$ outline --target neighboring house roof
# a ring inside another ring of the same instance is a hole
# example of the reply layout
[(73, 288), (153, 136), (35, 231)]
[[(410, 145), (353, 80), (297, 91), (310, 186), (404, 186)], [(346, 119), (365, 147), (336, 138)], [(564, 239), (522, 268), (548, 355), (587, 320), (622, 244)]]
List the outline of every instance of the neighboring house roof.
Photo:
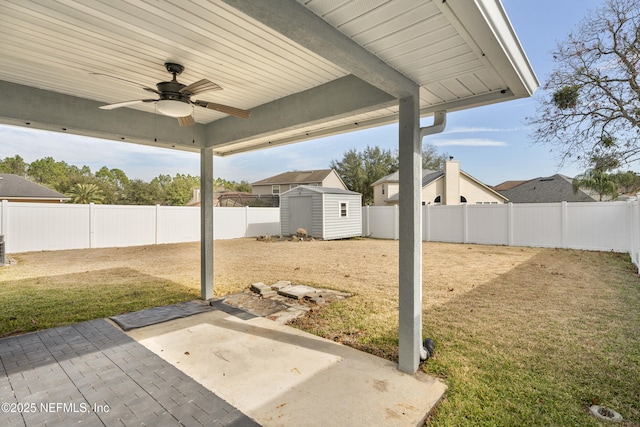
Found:
[(361, 195), (360, 193), (342, 189), (337, 188), (325, 187), (298, 187), (289, 190), (285, 192), (280, 196), (285, 195), (291, 192), (300, 191), (309, 191), (317, 193), (326, 194), (333, 194), (356, 195)]
[(512, 189), (513, 188), (526, 182), (528, 181), (526, 180), (512, 180), (510, 181), (506, 181), (502, 183), (492, 187), (494, 190), (500, 192)]
[(580, 189), (576, 195), (573, 191), (572, 178), (559, 174), (547, 177), (539, 177), (525, 182), (508, 190), (499, 191), (513, 203), (552, 203), (565, 201), (570, 202), (590, 202), (597, 201), (597, 196), (594, 197)]
[[(422, 187), (444, 175), (444, 171), (436, 171), (428, 169), (423, 169), (422, 174)], [(375, 186), (379, 184), (386, 183), (399, 183), (399, 170), (374, 182), (371, 186)]]
[(24, 199), (43, 200), (69, 200), (70, 198), (63, 194), (45, 187), (14, 174), (0, 174), (0, 200)]
[(285, 172), (253, 183), (250, 185), (267, 185), (290, 184), (297, 184), (321, 182), (329, 176), (333, 170), (331, 169), (324, 169), (326, 170), (295, 171)]
[[(427, 169), (423, 169), (422, 174), (422, 182), (421, 184), (422, 188), (441, 178), (445, 175), (444, 171), (436, 171)], [(485, 188), (489, 191), (504, 199), (508, 199), (506, 196), (483, 183), (460, 169), (460, 174), (477, 183)], [(374, 186), (385, 183), (399, 183), (399, 171), (398, 171), (386, 176), (370, 185)], [(385, 200), (385, 202), (395, 202), (399, 200), (399, 192)]]

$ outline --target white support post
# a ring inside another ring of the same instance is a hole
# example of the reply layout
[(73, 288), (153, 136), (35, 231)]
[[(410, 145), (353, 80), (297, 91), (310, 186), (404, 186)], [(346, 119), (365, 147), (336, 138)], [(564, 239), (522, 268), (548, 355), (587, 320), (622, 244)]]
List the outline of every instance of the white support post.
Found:
[(213, 187), (213, 150), (210, 148), (204, 148), (200, 150), (201, 176), (201, 276), (201, 298), (205, 300), (213, 298), (214, 292), (214, 230), (213, 207), (214, 188)]
[(422, 151), (420, 135), (419, 110), (419, 96), (417, 86), (413, 94), (399, 100), (399, 264), (399, 370), (409, 373), (415, 373), (419, 366), (422, 343), (422, 269), (421, 214), (421, 159)]

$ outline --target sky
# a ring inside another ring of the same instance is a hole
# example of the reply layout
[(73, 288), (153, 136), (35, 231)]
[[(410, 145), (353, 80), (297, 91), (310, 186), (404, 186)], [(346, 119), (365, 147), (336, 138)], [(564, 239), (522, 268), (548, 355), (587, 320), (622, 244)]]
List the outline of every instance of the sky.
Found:
[[(551, 146), (532, 144), (525, 119), (535, 114), (536, 100), (544, 94), (540, 88), (533, 97), (447, 114), (447, 128), (443, 133), (425, 138), (422, 143), (433, 143), (439, 153), (445, 153), (460, 161), (461, 169), (488, 185), (495, 185), (508, 180), (524, 180), (561, 173), (572, 177), (582, 172), (580, 165), (567, 164), (560, 168), (557, 154), (551, 151)], [(129, 178), (149, 181), (161, 174), (183, 174), (200, 175), (199, 154), (24, 128), (0, 125), (0, 159), (19, 155), (27, 162), (50, 156), (57, 160), (80, 167), (87, 165), (94, 172), (104, 166), (123, 170)], [(223, 157), (214, 157), (214, 176), (229, 180), (254, 182), (289, 170), (328, 169), (332, 160), (341, 160), (344, 152), (350, 149), (362, 150), (368, 146), (378, 146), (385, 149), (397, 150), (398, 128), (395, 124), (258, 151)], [(501, 0), (542, 87), (553, 68), (551, 52), (579, 23), (588, 11), (599, 7), (604, 0)], [(429, 125), (433, 119), (425, 118), (422, 125)]]

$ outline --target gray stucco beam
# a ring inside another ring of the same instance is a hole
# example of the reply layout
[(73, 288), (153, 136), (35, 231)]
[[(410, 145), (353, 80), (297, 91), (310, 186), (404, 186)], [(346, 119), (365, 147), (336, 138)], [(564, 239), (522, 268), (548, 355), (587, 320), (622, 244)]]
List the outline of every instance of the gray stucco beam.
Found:
[(107, 111), (98, 109), (104, 103), (4, 81), (0, 81), (0, 123), (5, 124), (38, 129), (148, 145), (197, 152), (204, 146), (204, 125), (197, 125), (186, 127), (180, 127), (175, 119), (128, 108)]
[(396, 99), (392, 96), (354, 76), (349, 75), (314, 88), (285, 97), (251, 109), (251, 117), (247, 119), (228, 117), (208, 124), (206, 131), (207, 147), (220, 147), (262, 136), (274, 135), (279, 132), (325, 122), (329, 120), (386, 107), (398, 104)]
[(222, 0), (227, 4), (287, 37), (300, 45), (339, 66), (363, 80), (397, 98), (408, 96), (412, 95), (416, 84), (410, 79), (368, 51), (350, 38), (343, 34), (305, 7), (294, 0), (274, 0), (266, 1), (244, 0)]

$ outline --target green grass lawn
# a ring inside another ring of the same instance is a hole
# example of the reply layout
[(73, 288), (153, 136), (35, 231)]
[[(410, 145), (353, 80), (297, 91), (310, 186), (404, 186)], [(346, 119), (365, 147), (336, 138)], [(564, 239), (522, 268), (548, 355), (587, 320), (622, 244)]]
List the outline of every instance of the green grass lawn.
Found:
[(75, 323), (163, 305), (192, 300), (199, 297), (197, 290), (166, 280), (140, 274), (129, 269), (121, 268), (108, 271), (81, 273), (12, 281), (0, 281), (0, 337), (18, 334)]
[[(595, 403), (617, 410), (624, 418), (623, 426), (640, 426), (640, 280), (627, 255), (608, 253), (549, 249), (529, 250), (489, 246), (425, 244), (423, 333), (436, 341), (436, 354), (419, 368), (448, 384), (446, 396), (428, 419), (427, 426), (594, 426), (615, 425), (597, 420), (588, 414), (588, 407)], [(9, 278), (9, 272), (0, 270), (0, 337), (199, 298), (198, 289), (164, 278), (132, 268), (113, 267), (60, 275)], [(343, 271), (334, 274), (327, 265), (317, 270), (328, 276), (326, 285), (356, 294), (351, 298), (313, 310), (309, 315), (294, 322), (293, 326), (392, 360), (397, 360), (397, 284), (382, 275), (389, 269), (387, 264), (380, 270), (366, 269), (363, 277)], [(217, 285), (238, 293), (245, 285), (233, 287), (229, 283), (251, 283), (256, 280), (249, 269), (223, 267), (231, 261), (220, 261)], [(490, 268), (497, 258), (513, 256), (513, 264), (481, 280), (481, 270)], [(327, 245), (296, 246), (298, 258), (308, 260), (309, 277), (316, 277), (310, 261), (323, 259), (304, 252)], [(434, 284), (450, 279), (445, 289), (453, 297), (435, 302), (431, 296)], [(390, 260), (394, 242), (383, 255), (365, 254), (377, 265)], [(225, 247), (231, 260), (242, 256)], [(463, 281), (469, 285), (464, 292), (456, 293)], [(439, 259), (429, 251), (448, 254)], [(239, 248), (245, 256), (248, 242)], [(299, 271), (290, 266), (286, 269), (294, 274)], [(98, 252), (103, 259), (112, 253)], [(525, 257), (515, 257), (521, 251), (527, 252)], [(468, 257), (477, 252), (476, 262)], [(168, 260), (177, 256), (167, 253)]]
[[(487, 286), (428, 313), (424, 320), (425, 331), (437, 341), (437, 356), (425, 364), (424, 371), (443, 378), (449, 386), (447, 397), (436, 410), (428, 425), (437, 426), (594, 426), (604, 424), (587, 414), (587, 408), (595, 403), (616, 410), (627, 420), (626, 425), (640, 425), (640, 282), (627, 256), (570, 251), (552, 251), (575, 262), (588, 263), (588, 271), (563, 271), (561, 265), (556, 266), (551, 256), (538, 260), (527, 268), (528, 280), (521, 280), (523, 272), (513, 271)], [(599, 280), (593, 274), (599, 272)]]
[[(628, 256), (620, 254), (546, 249), (524, 264), (443, 304), (425, 308), (423, 315), (424, 335), (436, 341), (436, 355), (421, 366), (426, 373), (441, 378), (448, 386), (446, 396), (428, 419), (427, 426), (596, 426), (609, 424), (588, 415), (588, 407), (597, 404), (616, 410), (624, 417), (626, 426), (640, 426), (640, 280)], [(382, 313), (393, 301), (363, 301), (360, 294), (331, 306), (295, 323), (298, 327), (392, 360), (397, 359), (397, 318)]]

